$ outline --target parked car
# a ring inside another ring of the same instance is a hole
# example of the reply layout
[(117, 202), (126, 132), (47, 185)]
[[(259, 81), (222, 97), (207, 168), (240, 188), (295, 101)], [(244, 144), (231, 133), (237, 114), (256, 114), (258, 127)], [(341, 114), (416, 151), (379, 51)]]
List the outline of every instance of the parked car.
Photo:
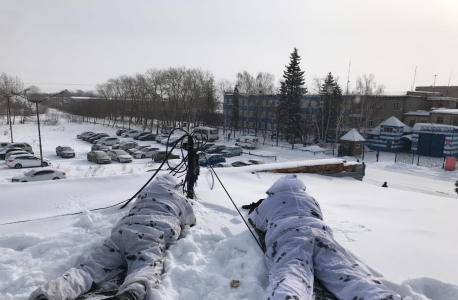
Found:
[(43, 159), (43, 165), (41, 165), (41, 161), (40, 158), (30, 154), (25, 154), (23, 155), (11, 156), (6, 162), (9, 167), (19, 169), (23, 167), (34, 167), (47, 166), (51, 165), (51, 161), (48, 159)]
[(222, 155), (226, 157), (237, 156), (241, 156), (242, 154), (242, 148), (238, 146), (231, 146), (233, 147), (228, 147), (222, 151), (221, 152)]
[(93, 144), (99, 143), (98, 142), (99, 140), (105, 137), (109, 137), (109, 135), (107, 134), (100, 134), (100, 135), (90, 138), (89, 141), (90, 142)]
[(152, 157), (152, 155), (154, 152), (159, 150), (159, 148), (150, 147), (146, 147), (132, 154), (136, 158), (142, 158), (140, 159)]
[(100, 139), (99, 139), (97, 143), (102, 145), (111, 146), (115, 144), (121, 143), (120, 142), (119, 138), (115, 137), (111, 137), (107, 136), (109, 137), (103, 137)]
[(156, 136), (155, 140), (157, 143), (161, 143), (162, 140), (166, 137), (168, 136), (166, 135), (162, 135), (160, 134)]
[(226, 159), (220, 154), (209, 154), (211, 155), (207, 155), (203, 158), (199, 160), (199, 165), (202, 166), (206, 166), (210, 165), (212, 166), (219, 163), (225, 163), (226, 161)]
[(106, 152), (110, 150), (110, 147), (103, 145), (99, 144), (95, 144), (91, 147), (91, 151), (102, 151)]
[[(169, 138), (167, 137), (162, 140), (161, 139), (161, 144), (166, 145), (170, 146), (168, 147), (173, 147), (180, 139), (182, 137), (173, 136)], [(181, 141), (180, 142), (181, 144)]]
[(6, 160), (10, 157), (12, 156), (26, 154), (31, 154), (26, 151), (22, 150), (18, 150), (16, 151), (12, 151), (8, 152), (5, 156), (5, 160)]
[[(11, 148), (2, 148), (0, 151), (0, 159), (6, 159), (6, 155), (11, 152), (18, 151), (24, 151), (23, 149), (17, 147), (13, 147)], [(29, 152), (25, 151), (26, 152), (28, 153)]]
[(9, 144), (11, 143), (8, 142), (0, 142), (0, 149), (4, 148), (5, 147)]
[(138, 135), (143, 132), (136, 130), (130, 130), (128, 131), (127, 131), (121, 134), (121, 137), (132, 137), (132, 138)]
[(33, 169), (28, 171), (23, 174), (18, 175), (12, 178), (12, 182), (32, 182), (49, 180), (53, 180), (66, 179), (66, 173), (58, 170), (52, 169), (39, 169), (37, 170)]
[(138, 140), (143, 141), (155, 141), (156, 137), (156, 134), (149, 133), (149, 134), (141, 136), (138, 137)]
[(247, 161), (251, 163), (254, 165), (266, 164), (266, 162), (262, 160), (256, 159), (252, 159)]
[(257, 137), (251, 136), (242, 136), (237, 139), (236, 140), (235, 144), (236, 146), (240, 146), (246, 148), (253, 149), (257, 147), (259, 141)]
[(127, 129), (119, 129), (116, 131), (116, 135), (119, 136), (123, 135), (121, 134), (127, 131)]
[(216, 153), (220, 153), (227, 148), (226, 147), (225, 145), (215, 145), (211, 147), (206, 150), (207, 153), (211, 154)]
[(103, 163), (104, 163), (108, 164), (112, 162), (111, 158), (103, 151), (92, 151), (87, 153), (87, 159), (88, 161), (92, 161), (98, 164)]
[(210, 148), (216, 144), (213, 143), (207, 143), (205, 144), (200, 148), (204, 151)]
[(82, 136), (82, 137), (81, 139), (85, 141), (87, 141), (92, 137), (96, 136), (97, 135), (101, 133), (91, 133), (93, 134), (89, 134)]
[(230, 164), (234, 167), (240, 167), (252, 165), (252, 163), (248, 162), (241, 161), (237, 161)]
[[(153, 153), (152, 160), (154, 160), (156, 162), (162, 162), (167, 159), (167, 160), (174, 159), (178, 159), (181, 157), (178, 155), (176, 155), (172, 153), (169, 154), (165, 151), (159, 151), (154, 155)], [(167, 156), (168, 154), (168, 158)]]
[(1, 149), (3, 150), (9, 148), (20, 148), (25, 151), (30, 152), (28, 153), (34, 154), (32, 147), (30, 144), (21, 142), (13, 142), (15, 143), (10, 143)]
[(74, 149), (68, 146), (60, 146), (56, 147), (56, 154), (57, 156), (61, 156), (62, 158), (67, 157), (74, 158), (75, 156), (75, 154)]
[(233, 167), (232, 164), (228, 163), (217, 163), (219, 164), (215, 164), (214, 167)]
[[(117, 149), (125, 150), (133, 148), (139, 145), (137, 144), (139, 143), (132, 141), (125, 141), (118, 144)], [(117, 145), (113, 145), (113, 147), (111, 148), (115, 149), (114, 147)]]
[(132, 156), (123, 150), (109, 150), (107, 153), (109, 157), (110, 156), (111, 159), (120, 163), (128, 163), (132, 162)]
[(138, 135), (133, 137), (135, 141), (136, 140), (139, 140), (140, 137), (145, 136), (151, 134), (150, 132), (142, 132)]
[(82, 133), (77, 135), (77, 138), (80, 139), (81, 139), (85, 136), (92, 134), (94, 134), (94, 132), (86, 131), (88, 132), (84, 132)]
[(136, 147), (125, 150), (128, 154), (132, 155), (136, 152), (139, 151), (144, 148), (150, 147), (152, 146), (146, 145), (140, 145), (136, 146)]

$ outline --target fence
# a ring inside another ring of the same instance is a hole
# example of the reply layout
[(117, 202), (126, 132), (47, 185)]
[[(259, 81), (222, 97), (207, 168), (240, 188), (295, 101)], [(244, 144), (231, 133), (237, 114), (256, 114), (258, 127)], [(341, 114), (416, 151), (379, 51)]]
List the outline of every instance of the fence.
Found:
[(445, 164), (445, 158), (443, 157), (435, 157), (425, 156), (407, 153), (401, 152), (397, 152), (395, 158), (395, 163), (416, 164), (417, 166), (434, 167), (440, 167), (444, 168)]
[(274, 158), (276, 162), (277, 158), (277, 156), (268, 156), (260, 155), (252, 153), (250, 151), (247, 153), (248, 152), (243, 152), (243, 154), (253, 155), (254, 156), (261, 157), (270, 158)]

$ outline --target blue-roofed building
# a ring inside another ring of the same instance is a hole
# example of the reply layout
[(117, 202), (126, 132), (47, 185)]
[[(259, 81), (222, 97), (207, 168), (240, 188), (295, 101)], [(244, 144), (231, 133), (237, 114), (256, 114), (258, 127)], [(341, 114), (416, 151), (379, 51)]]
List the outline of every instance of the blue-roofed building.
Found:
[[(377, 127), (373, 130), (375, 134), (369, 136), (371, 150), (377, 151), (392, 152), (394, 153), (402, 151), (403, 152), (409, 152), (410, 148), (410, 144), (411, 140), (405, 135), (412, 132), (412, 128), (406, 125), (396, 118), (397, 117), (392, 116), (384, 121)], [(378, 136), (376, 133), (378, 130)]]

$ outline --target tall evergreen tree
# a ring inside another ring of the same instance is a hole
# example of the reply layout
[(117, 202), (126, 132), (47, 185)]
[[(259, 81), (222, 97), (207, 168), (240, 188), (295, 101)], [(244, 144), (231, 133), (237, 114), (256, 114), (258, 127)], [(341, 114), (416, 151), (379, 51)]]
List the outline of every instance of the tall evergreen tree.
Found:
[(327, 138), (332, 138), (332, 136), (335, 132), (338, 106), (338, 101), (337, 97), (340, 89), (340, 97), (341, 95), (341, 90), (339, 86), (337, 90), (336, 88), (337, 85), (330, 71), (320, 88), (319, 95), (320, 93), (320, 100), (317, 114), (316, 119), (316, 129), (317, 131), (316, 138), (321, 144), (325, 143)]
[(279, 124), (281, 133), (294, 145), (296, 138), (301, 136), (303, 120), (302, 103), (302, 96), (307, 93), (307, 89), (304, 86), (305, 81), (303, 76), (304, 72), (300, 68), (299, 64), (301, 59), (295, 47), (293, 52), (290, 56), (290, 62), (285, 71), (283, 76), (285, 80), (281, 88), (285, 90), (281, 92), (281, 97), (284, 96), (284, 105), (279, 105), (279, 110), (278, 114), (280, 118)]
[(239, 107), (239, 91), (237, 85), (236, 85), (234, 89), (233, 96), (233, 103), (232, 112), (231, 127), (234, 129), (232, 130), (238, 131), (239, 129), (239, 116), (240, 112)]

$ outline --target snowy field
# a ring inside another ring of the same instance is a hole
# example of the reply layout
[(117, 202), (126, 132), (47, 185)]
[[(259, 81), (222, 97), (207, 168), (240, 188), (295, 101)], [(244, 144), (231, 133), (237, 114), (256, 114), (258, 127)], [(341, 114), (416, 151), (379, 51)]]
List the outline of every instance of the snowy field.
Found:
[[(458, 227), (458, 198), (454, 192), (454, 182), (458, 177), (456, 173), (401, 164), (394, 164), (394, 154), (380, 153), (380, 162), (375, 162), (375, 153), (366, 153), (366, 176), (362, 182), (349, 178), (336, 178), (307, 174), (299, 174), (309, 192), (320, 202), (326, 222), (333, 228), (336, 239), (354, 255), (372, 274), (401, 295), (420, 300), (458, 300), (458, 237), (455, 232)], [(153, 173), (145, 172), (158, 166), (149, 159), (135, 160), (130, 164), (113, 163), (99, 167), (85, 159), (92, 144), (76, 139), (78, 133), (91, 130), (114, 135), (115, 129), (98, 125), (66, 123), (63, 119), (58, 126), (42, 126), (42, 137), (44, 157), (51, 159), (53, 166), (67, 172), (67, 180), (32, 183), (11, 183), (11, 177), (25, 171), (8, 168), (4, 162), (0, 162), (0, 273), (0, 299), (26, 299), (35, 288), (81, 262), (84, 256), (109, 236), (110, 229), (128, 210), (130, 206), (122, 210), (117, 207), (94, 212), (88, 210), (115, 204), (132, 196)], [(239, 299), (255, 300), (266, 299), (267, 274), (262, 253), (217, 181), (211, 190), (212, 176), (203, 168), (196, 191), (199, 199), (195, 209), (198, 219), (197, 226), (184, 232), (182, 239), (168, 250), (162, 287), (155, 292), (154, 299), (184, 300)], [(215, 169), (237, 206), (259, 200), (280, 174), (252, 173), (250, 167)], [(295, 150), (265, 146), (252, 152), (267, 155), (276, 155), (278, 160), (264, 159), (269, 162), (281, 163), (290, 161), (329, 158), (325, 155), (315, 155)], [(13, 127), (14, 141), (31, 143), (35, 154), (39, 154), (36, 124), (18, 124)], [(62, 144), (73, 147), (77, 155), (75, 159), (61, 159), (55, 155), (55, 147)], [(42, 218), (78, 212), (83, 214), (3, 225), (12, 222)], [(9, 141), (9, 135), (3, 135), (9, 127), (0, 124), (0, 142)], [(242, 286), (232, 290), (228, 284), (234, 279), (240, 280)], [(257, 157), (244, 155), (227, 161), (245, 160)], [(384, 181), (388, 182), (389, 189), (380, 188)], [(139, 142), (156, 146), (156, 142)], [(234, 142), (220, 141), (228, 146)]]

